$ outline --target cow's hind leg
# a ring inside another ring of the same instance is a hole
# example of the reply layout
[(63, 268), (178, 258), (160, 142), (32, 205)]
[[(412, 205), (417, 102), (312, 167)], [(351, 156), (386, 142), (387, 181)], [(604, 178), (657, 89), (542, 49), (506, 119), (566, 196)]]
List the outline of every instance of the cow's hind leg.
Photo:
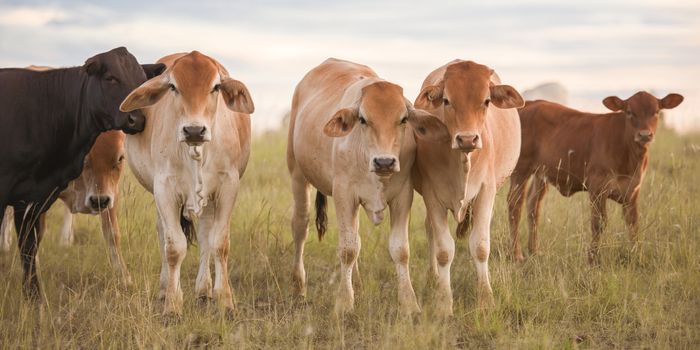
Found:
[(482, 187), (475, 201), (474, 208), (474, 225), (469, 240), (470, 251), (476, 268), (477, 276), (477, 299), (478, 303), (481, 308), (490, 307), (493, 303), (493, 295), (490, 283), (488, 267), (488, 261), (490, 253), (490, 228), (494, 202), (495, 202), (496, 190), (495, 184), (485, 183)]
[(4, 213), (0, 226), (0, 251), (5, 252), (9, 252), (11, 246), (12, 240), (11, 233), (11, 229), (13, 221), (13, 212), (12, 207), (9, 206), (4, 209), (0, 207), (0, 213)]
[(547, 184), (545, 179), (536, 175), (532, 177), (530, 187), (527, 194), (527, 203), (529, 234), (529, 238), (528, 247), (530, 254), (538, 254), (538, 225), (542, 203), (547, 191)]
[(398, 278), (398, 297), (401, 309), (406, 314), (412, 314), (420, 311), (412, 285), (409, 270), (409, 260), (410, 254), (408, 234), (409, 215), (413, 197), (413, 190), (411, 186), (407, 186), (400, 194), (389, 203), (390, 209), (391, 231), (389, 246), (390, 253), (396, 267)]
[(20, 252), (20, 257), (24, 273), (23, 290), (25, 297), (31, 300), (37, 300), (40, 295), (40, 290), (37, 272), (36, 261), (36, 256), (41, 237), (43, 221), (42, 214), (33, 205), (28, 208), (21, 208), (15, 207), (14, 215), (15, 225), (18, 237), (18, 244)]
[[(292, 174), (292, 188), (294, 203), (291, 223), (291, 227), (295, 245), (295, 256), (292, 276), (295, 294), (301, 297), (306, 297), (306, 275), (304, 265), (304, 250), (305, 242), (308, 236), (309, 211), (311, 186), (306, 180), (297, 166)], [(325, 215), (325, 198), (319, 199), (324, 201), (324, 207), (316, 210), (323, 210), (323, 213), (317, 213), (317, 215)], [(318, 196), (324, 196), (319, 193)]]
[(512, 258), (517, 261), (524, 261), (522, 250), (519, 238), (519, 226), (524, 198), (524, 194), (527, 190), (529, 174), (525, 174), (516, 172), (511, 176), (510, 183), (510, 187), (507, 199), (509, 215), (509, 223), (512, 243), (511, 250)]

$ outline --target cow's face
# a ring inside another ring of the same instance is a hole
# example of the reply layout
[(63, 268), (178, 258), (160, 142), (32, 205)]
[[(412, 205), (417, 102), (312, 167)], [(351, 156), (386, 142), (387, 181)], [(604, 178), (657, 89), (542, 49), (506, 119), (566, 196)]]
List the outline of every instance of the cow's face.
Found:
[(174, 127), (173, 133), (177, 140), (192, 146), (197, 146), (211, 140), (217, 110), (220, 96), (229, 108), (234, 111), (249, 114), (254, 112), (254, 106), (246, 86), (242, 83), (229, 77), (221, 67), (212, 59), (196, 51), (176, 59), (171, 67), (160, 76), (146, 82), (129, 94), (120, 107), (122, 111), (131, 111), (150, 106), (169, 95), (172, 102), (170, 118)]
[(73, 212), (96, 214), (106, 209), (114, 207), (124, 160), (124, 134), (120, 131), (108, 131), (100, 135), (85, 159), (83, 171), (79, 177), (75, 180), (72, 188), (74, 196), (69, 203)]
[(92, 57), (86, 61), (82, 69), (87, 75), (87, 95), (85, 99), (90, 113), (98, 118), (98, 123), (103, 130), (109, 130), (118, 129), (131, 134), (142, 131), (145, 126), (145, 118), (141, 112), (125, 113), (119, 110), (119, 106), (122, 100), (135, 88), (147, 80), (147, 76), (157, 75), (164, 70), (165, 66), (161, 64), (153, 65), (140, 65), (134, 57), (125, 48), (121, 47)]
[(604, 99), (603, 104), (612, 111), (620, 111), (624, 113), (627, 121), (628, 129), (632, 130), (634, 141), (642, 145), (647, 145), (653, 141), (659, 119), (659, 114), (662, 109), (672, 109), (679, 105), (683, 100), (683, 95), (672, 93), (662, 99), (658, 99), (652, 95), (646, 92), (640, 91), (628, 99), (623, 100), (616, 96), (611, 96)]
[(460, 150), (467, 153), (482, 148), (483, 144), (481, 134), (484, 129), (486, 117), (489, 108), (518, 108), (524, 105), (523, 99), (515, 89), (507, 85), (494, 85), (491, 81), (492, 70), (485, 66), (469, 61), (450, 64), (446, 69), (443, 79), (438, 84), (424, 87), (416, 100), (416, 107), (442, 114), (444, 123), (449, 131), (452, 149)]
[(324, 132), (329, 137), (343, 137), (355, 132), (356, 138), (361, 145), (362, 152), (366, 155), (369, 162), (368, 169), (383, 178), (389, 177), (400, 170), (399, 154), (405, 133), (406, 125), (410, 123), (420, 137), (438, 137), (447, 133), (443, 126), (438, 119), (424, 111), (414, 109), (412, 105), (404, 98), (402, 88), (389, 82), (380, 81), (373, 83), (362, 88), (361, 97), (356, 106), (338, 110), (325, 125)]

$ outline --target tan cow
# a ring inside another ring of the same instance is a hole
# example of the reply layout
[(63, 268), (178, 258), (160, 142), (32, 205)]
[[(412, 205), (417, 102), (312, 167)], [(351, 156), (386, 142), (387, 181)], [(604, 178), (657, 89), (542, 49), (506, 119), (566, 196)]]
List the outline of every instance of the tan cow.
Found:
[(436, 311), (442, 315), (451, 315), (453, 302), (450, 278), (450, 269), (456, 247), (448, 225), (448, 211), (452, 212), (460, 225), (458, 233), (467, 226), (469, 205), (473, 207), (473, 227), (469, 241), (470, 251), (475, 264), (478, 280), (477, 288), (479, 304), (483, 306), (491, 305), (493, 297), (488, 275), (488, 259), (490, 251), (490, 223), (497, 188), (510, 174), (516, 163), (520, 147), (520, 122), (515, 108), (523, 106), (523, 100), (516, 90), (510, 86), (501, 84), (499, 77), (489, 67), (469, 61), (454, 60), (432, 72), (425, 80), (415, 103), (416, 108), (422, 108), (435, 115), (448, 127), (450, 137), (440, 142), (426, 142), (417, 138), (417, 156), (413, 176), (416, 190), (423, 196), (427, 211), (425, 224), (430, 246), (430, 255), (432, 269), (438, 280)]
[(532, 185), (527, 195), (528, 219), (530, 231), (529, 247), (530, 253), (537, 253), (537, 225), (542, 200), (547, 191), (547, 183), (553, 184), (565, 197), (580, 191), (588, 191), (591, 203), (591, 228), (593, 237), (588, 257), (590, 263), (598, 263), (598, 244), (606, 219), (606, 202), (608, 198), (622, 204), (630, 239), (635, 242), (638, 231), (638, 200), (639, 192), (648, 161), (648, 146), (654, 138), (661, 109), (676, 108), (683, 100), (683, 96), (673, 93), (660, 100), (645, 92), (639, 92), (626, 100), (613, 96), (603, 99), (603, 104), (615, 113), (602, 114), (584, 113), (555, 103), (544, 101), (529, 101), (519, 112), (523, 126), (522, 131), (523, 142), (519, 160), (512, 177), (509, 195), (509, 212), (512, 241), (512, 252), (515, 260), (524, 260), (518, 237), (518, 229), (524, 196), (529, 178), (533, 176)]
[(408, 223), (413, 191), (410, 174), (415, 154), (415, 145), (410, 125), (418, 131), (421, 137), (435, 138), (447, 133), (437, 119), (422, 111), (414, 109), (404, 96), (402, 88), (382, 79), (369, 67), (346, 61), (330, 58), (311, 70), (297, 86), (293, 97), (287, 151), (287, 161), (292, 180), (292, 189), (294, 197), (294, 209), (291, 226), (296, 245), (296, 251), (293, 275), (297, 293), (304, 297), (306, 293), (306, 275), (303, 262), (304, 243), (308, 234), (309, 198), (312, 185), (316, 190), (317, 227), (320, 239), (325, 231), (325, 196), (333, 196), (339, 228), (338, 255), (340, 262), (340, 284), (335, 306), (336, 314), (353, 310), (354, 294), (352, 283), (353, 270), (357, 272), (357, 259), (360, 251), (359, 222), (358, 210), (361, 205), (375, 225), (382, 221), (385, 209), (389, 207), (391, 225), (390, 252), (398, 273), (398, 296), (402, 312), (409, 313), (420, 311), (410, 279), (409, 266)]
[(215, 277), (213, 288), (213, 296), (230, 317), (234, 307), (228, 275), (228, 264), (230, 217), (238, 190), (240, 178), (244, 173), (250, 153), (250, 115), (254, 110), (252, 99), (244, 84), (230, 77), (227, 71), (215, 60), (194, 50), (188, 54), (182, 53), (170, 55), (158, 61), (168, 66), (164, 73), (144, 83), (130, 94), (121, 105), (122, 112), (143, 109), (147, 120), (145, 130), (141, 133), (127, 136), (126, 145), (129, 164), (139, 182), (154, 195), (157, 209), (157, 227), (162, 260), (159, 297), (164, 301), (165, 320), (182, 315), (182, 293), (180, 279), (180, 268), (186, 254), (188, 241), (194, 233), (193, 220), (198, 218), (197, 239), (200, 249), (200, 263), (194, 291), (200, 300), (206, 301), (212, 298), (212, 284), (209, 258), (214, 255)]

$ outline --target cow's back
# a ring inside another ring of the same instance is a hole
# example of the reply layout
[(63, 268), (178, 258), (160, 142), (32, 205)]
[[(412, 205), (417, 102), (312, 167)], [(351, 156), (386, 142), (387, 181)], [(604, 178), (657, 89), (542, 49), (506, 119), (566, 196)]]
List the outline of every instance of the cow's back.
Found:
[(368, 67), (350, 62), (331, 58), (311, 70), (296, 87), (293, 99), (291, 112), (288, 145), (288, 165), (291, 171), (297, 164), (304, 169), (313, 170), (305, 173), (306, 178), (324, 193), (329, 194), (332, 190), (332, 175), (333, 171), (332, 160), (334, 138), (328, 136), (323, 133), (324, 126), (338, 110), (350, 106), (342, 106), (342, 99), (347, 88), (360, 80), (377, 78), (376, 74)]

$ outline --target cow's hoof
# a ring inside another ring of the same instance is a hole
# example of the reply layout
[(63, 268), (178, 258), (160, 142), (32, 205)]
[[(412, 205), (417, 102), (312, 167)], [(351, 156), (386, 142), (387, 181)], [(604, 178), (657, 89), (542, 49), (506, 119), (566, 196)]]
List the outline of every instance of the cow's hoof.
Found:
[(205, 307), (209, 305), (211, 303), (212, 299), (212, 298), (207, 295), (201, 295), (196, 298), (196, 302), (197, 306), (201, 307)]

